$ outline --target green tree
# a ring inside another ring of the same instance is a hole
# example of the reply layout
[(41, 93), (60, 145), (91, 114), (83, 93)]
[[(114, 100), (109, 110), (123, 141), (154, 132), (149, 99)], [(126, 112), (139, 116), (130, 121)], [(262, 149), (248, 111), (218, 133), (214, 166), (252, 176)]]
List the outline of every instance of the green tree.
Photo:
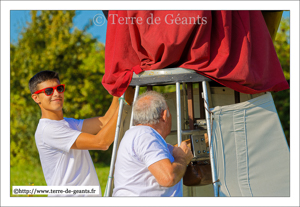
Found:
[[(283, 18), (281, 21), (276, 37), (274, 44), (276, 51), (278, 57), (282, 67), (285, 77), (288, 82), (290, 82), (290, 29), (290, 25), (289, 18)], [(289, 145), (290, 139), (290, 88), (289, 90), (279, 91), (281, 92), (272, 93), (279, 117), (281, 121), (284, 132)]]
[[(82, 119), (95, 116), (104, 115), (110, 104), (112, 98), (104, 88), (101, 83), (104, 72), (104, 45), (99, 42), (85, 31), (93, 24), (91, 20), (83, 30), (75, 29), (72, 21), (76, 11), (31, 11), (31, 21), (22, 31), (16, 44), (10, 44), (10, 68), (11, 72), (10, 89), (10, 93), (11, 101), (10, 110), (11, 160), (11, 165), (31, 162), (36, 163), (39, 159), (34, 137), (35, 130), (40, 117), (40, 109), (31, 98), (31, 96), (28, 86), (28, 82), (31, 77), (38, 72), (44, 70), (53, 70), (59, 72), (62, 83), (66, 84), (64, 111), (64, 116)], [(110, 152), (92, 152), (94, 161), (102, 161), (110, 156)]]

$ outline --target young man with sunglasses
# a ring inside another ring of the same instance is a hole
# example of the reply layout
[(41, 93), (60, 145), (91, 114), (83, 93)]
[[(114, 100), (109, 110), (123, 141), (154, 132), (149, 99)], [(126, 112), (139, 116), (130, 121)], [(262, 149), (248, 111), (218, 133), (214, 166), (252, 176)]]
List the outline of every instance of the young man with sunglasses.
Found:
[[(114, 140), (119, 104), (118, 97), (114, 97), (109, 109), (103, 117), (97, 117), (81, 120), (63, 117), (63, 109), (65, 85), (61, 84), (57, 73), (53, 71), (41, 71), (31, 78), (29, 82), (29, 87), (32, 95), (32, 99), (37, 103), (41, 110), (41, 118), (37, 127), (35, 135), (36, 144), (38, 149), (45, 179), (48, 186), (99, 186), (99, 181), (92, 161), (88, 150), (107, 150)], [(133, 94), (132, 87), (126, 91), (126, 101), (132, 103)], [(54, 196), (67, 196), (62, 194)], [(96, 195), (101, 197), (101, 188), (100, 195)]]

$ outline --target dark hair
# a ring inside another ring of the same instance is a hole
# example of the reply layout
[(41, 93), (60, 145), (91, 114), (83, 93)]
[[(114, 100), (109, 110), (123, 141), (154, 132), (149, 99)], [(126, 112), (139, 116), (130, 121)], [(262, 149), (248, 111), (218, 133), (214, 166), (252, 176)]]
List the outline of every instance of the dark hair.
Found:
[(38, 90), (37, 87), (37, 85), (45, 81), (53, 79), (57, 79), (59, 82), (59, 77), (57, 72), (51, 71), (45, 70), (47, 71), (43, 71), (39, 72), (35, 75), (29, 80), (29, 87), (31, 94)]

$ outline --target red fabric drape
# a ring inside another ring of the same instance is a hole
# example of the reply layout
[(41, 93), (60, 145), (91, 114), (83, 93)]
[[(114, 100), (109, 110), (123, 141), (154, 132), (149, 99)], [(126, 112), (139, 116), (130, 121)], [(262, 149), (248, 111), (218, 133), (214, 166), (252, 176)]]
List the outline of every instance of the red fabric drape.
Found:
[(109, 11), (105, 53), (105, 73), (102, 83), (109, 93), (115, 96), (120, 96), (124, 93), (132, 78), (133, 72), (137, 74), (145, 70), (149, 70), (178, 67), (194, 70), (201, 74), (226, 86), (242, 93), (253, 94), (268, 91), (278, 91), (288, 89), (289, 85), (286, 81), (265, 22), (260, 11)]

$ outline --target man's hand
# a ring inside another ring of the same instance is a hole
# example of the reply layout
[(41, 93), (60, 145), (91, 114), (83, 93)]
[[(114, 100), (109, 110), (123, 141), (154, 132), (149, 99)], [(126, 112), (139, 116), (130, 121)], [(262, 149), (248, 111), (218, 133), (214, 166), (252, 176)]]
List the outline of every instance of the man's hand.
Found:
[(189, 164), (193, 157), (193, 155), (191, 151), (190, 147), (188, 147), (186, 142), (181, 142), (181, 143), (180, 147), (174, 147), (173, 152), (173, 156), (175, 159), (176, 160), (184, 160), (187, 166)]
[[(184, 141), (191, 150), (191, 140), (189, 139), (185, 140), (182, 141), (183, 143)], [(176, 147), (179, 146), (177, 145), (179, 144), (176, 144), (172, 146)]]

